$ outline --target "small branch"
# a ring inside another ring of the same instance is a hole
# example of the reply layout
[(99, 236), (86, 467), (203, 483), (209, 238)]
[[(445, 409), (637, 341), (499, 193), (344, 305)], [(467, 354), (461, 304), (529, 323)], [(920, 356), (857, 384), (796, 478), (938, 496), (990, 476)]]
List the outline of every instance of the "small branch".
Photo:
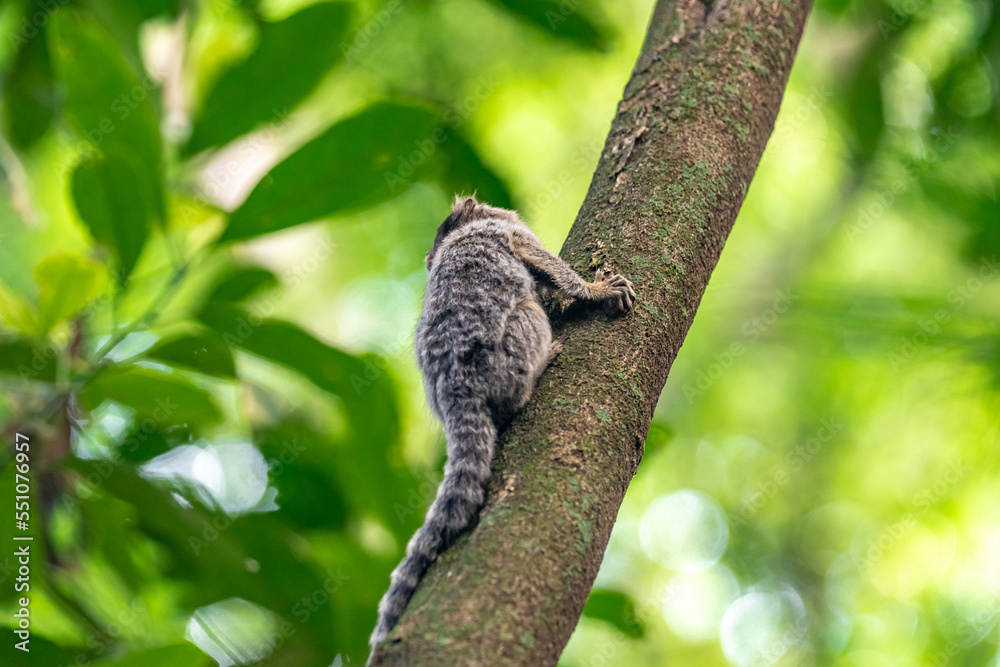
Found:
[[(130, 334), (145, 328), (158, 317), (162, 309), (174, 295), (194, 262), (194, 258), (185, 263), (175, 266), (168, 278), (145, 312), (125, 327), (120, 329), (115, 325), (108, 341), (95, 352), (87, 368), (73, 380), (67, 390), (58, 392), (48, 400), (42, 409), (39, 418), (41, 422), (46, 422), (59, 410), (66, 405), (70, 395), (77, 391), (99, 371), (110, 352)], [(113, 297), (117, 300), (117, 294)]]

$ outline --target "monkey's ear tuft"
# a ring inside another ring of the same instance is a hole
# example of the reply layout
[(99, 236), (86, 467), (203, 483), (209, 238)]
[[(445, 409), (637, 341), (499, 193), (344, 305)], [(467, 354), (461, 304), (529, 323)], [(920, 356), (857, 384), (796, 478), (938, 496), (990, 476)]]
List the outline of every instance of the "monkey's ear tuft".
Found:
[(457, 195), (453, 207), (453, 212), (463, 217), (471, 216), (478, 203), (474, 196), (468, 197)]

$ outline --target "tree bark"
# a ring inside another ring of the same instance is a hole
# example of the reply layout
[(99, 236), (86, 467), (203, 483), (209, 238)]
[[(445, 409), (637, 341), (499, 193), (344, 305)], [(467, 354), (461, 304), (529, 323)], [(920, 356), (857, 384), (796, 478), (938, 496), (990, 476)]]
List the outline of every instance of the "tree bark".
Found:
[(372, 657), (373, 665), (418, 667), (520, 665), (555, 665), (577, 622), (598, 570), (622, 499), (640, 461), (655, 406), (746, 193), (774, 123), (811, 0), (659, 0), (645, 42), (621, 102), (587, 196), (560, 255), (586, 277), (604, 265), (632, 279), (639, 299), (635, 312), (621, 319), (571, 309), (553, 323), (565, 349), (543, 376), (530, 403), (502, 435), (485, 506), (477, 525), (444, 553), (430, 569), (399, 625)]

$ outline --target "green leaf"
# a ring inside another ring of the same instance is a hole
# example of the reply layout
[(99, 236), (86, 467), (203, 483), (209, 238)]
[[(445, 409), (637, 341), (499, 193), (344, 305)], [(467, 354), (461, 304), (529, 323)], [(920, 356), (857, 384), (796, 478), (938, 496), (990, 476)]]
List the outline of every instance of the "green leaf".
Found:
[(426, 173), (445, 135), (436, 115), (427, 110), (382, 102), (336, 124), (305, 145), (271, 170), (252, 191), (245, 202), (232, 214), (221, 241), (243, 240), (333, 215), (375, 205), (401, 193), (408, 180)]
[(98, 372), (84, 387), (78, 396), (82, 405), (89, 410), (94, 410), (106, 400), (112, 400), (136, 410), (136, 421), (141, 422), (148, 419), (160, 429), (174, 424), (207, 425), (220, 421), (221, 415), (210, 394), (186, 379), (162, 371), (134, 366), (112, 366)]
[(212, 146), (225, 144), (264, 123), (280, 121), (314, 89), (328, 71), (342, 56), (342, 38), (350, 24), (352, 5), (345, 3), (318, 3), (310, 6), (277, 23), (262, 22), (259, 45), (247, 59), (224, 72), (208, 94), (194, 125), (187, 149), (193, 154)]
[(21, 378), (49, 382), (53, 382), (56, 377), (57, 362), (53, 350), (49, 352), (24, 339), (0, 341), (0, 373), (17, 376)]
[[(216, 598), (237, 594), (239, 588), (251, 582), (243, 565), (247, 554), (234, 541), (230, 531), (213, 533), (212, 551), (208, 552), (203, 544), (196, 542), (194, 538), (205, 540), (203, 530), (221, 516), (205, 510), (193, 501), (191, 507), (181, 507), (169, 490), (153, 484), (141, 476), (134, 467), (126, 463), (83, 459), (69, 457), (63, 461), (65, 465), (99, 484), (101, 491), (131, 505), (137, 520), (136, 529), (168, 547), (173, 560), (179, 561), (180, 569), (174, 574), (178, 578), (192, 580), (205, 585), (205, 593)], [(228, 521), (217, 525), (228, 526)]]
[(603, 621), (610, 624), (627, 636), (633, 638), (640, 638), (644, 636), (644, 625), (636, 613), (634, 602), (625, 594), (617, 591), (602, 589), (594, 589), (589, 596), (583, 611), (583, 615), (592, 618)]
[(228, 378), (234, 378), (236, 374), (232, 351), (219, 335), (210, 331), (201, 331), (195, 334), (186, 334), (160, 341), (146, 353), (149, 358), (209, 375)]
[(288, 524), (297, 529), (316, 529), (339, 530), (345, 527), (348, 517), (348, 505), (337, 479), (339, 466), (338, 451), (328, 437), (319, 434), (301, 420), (290, 419), (271, 429), (255, 433), (255, 442), (269, 465), (271, 483), (279, 491), (275, 502), (280, 506), (279, 514)]
[(242, 301), (260, 292), (275, 288), (278, 284), (278, 280), (274, 273), (264, 268), (253, 266), (238, 266), (225, 273), (216, 283), (205, 302), (234, 303)]
[(546, 33), (569, 41), (583, 48), (602, 51), (607, 50), (610, 40), (605, 28), (583, 14), (579, 5), (553, 0), (494, 0), (492, 1), (512, 14), (532, 24)]
[(104, 0), (120, 14), (127, 12), (133, 12), (138, 19), (137, 23), (161, 16), (171, 17), (177, 14), (180, 7), (180, 0)]
[(321, 389), (339, 397), (349, 424), (350, 455), (340, 457), (335, 471), (339, 485), (355, 506), (364, 507), (379, 518), (401, 540), (408, 538), (414, 523), (419, 523), (420, 515), (411, 505), (413, 489), (422, 486), (407, 469), (390, 467), (388, 461), (393, 458), (391, 449), (399, 444), (399, 418), (396, 398), (391, 379), (385, 371), (385, 362), (373, 355), (359, 358), (327, 345), (293, 324), (271, 320), (260, 320), (232, 306), (210, 302), (198, 317), (222, 335), (229, 343), (299, 374)]
[(4, 283), (0, 282), (0, 316), (7, 325), (14, 328), (23, 333), (37, 335), (38, 329), (37, 314), (28, 302)]
[(114, 38), (121, 52), (130, 63), (141, 66), (139, 42), (141, 24), (148, 20), (159, 16), (168, 17), (176, 16), (180, 4), (179, 0), (77, 0)]
[(159, 16), (170, 17), (177, 15), (180, 5), (180, 0), (80, 0), (104, 25), (114, 22), (117, 29), (131, 33), (135, 33), (143, 22)]
[(881, 83), (882, 69), (890, 51), (886, 40), (878, 40), (872, 48), (863, 56), (853, 74), (845, 79), (846, 87), (839, 96), (842, 101), (841, 112), (851, 139), (854, 155), (859, 164), (865, 164), (873, 159), (885, 129), (884, 109)]
[(39, 287), (39, 319), (40, 333), (46, 334), (57, 324), (68, 319), (83, 309), (88, 303), (101, 294), (107, 283), (107, 278), (104, 268), (98, 263), (75, 254), (64, 253), (48, 257), (40, 262), (35, 271), (35, 277)]
[(71, 187), (72, 195), (79, 215), (95, 241), (109, 248), (114, 256), (118, 267), (117, 277), (123, 285), (136, 265), (156, 219), (157, 196), (155, 192), (157, 184), (147, 180), (148, 173), (143, 170), (140, 160), (131, 150), (123, 146), (110, 145), (105, 147), (103, 157), (84, 162), (73, 173)]
[[(193, 497), (187, 497), (191, 507), (181, 507), (169, 489), (150, 483), (129, 464), (67, 457), (63, 463), (89, 480), (98, 480), (101, 491), (109, 493), (131, 505), (137, 519), (137, 529), (161, 545), (170, 557), (164, 564), (172, 567), (163, 573), (172, 579), (173, 588), (186, 605), (199, 606), (236, 596), (265, 607), (287, 620), (294, 620), (296, 632), (285, 639), (282, 649), (291, 649), (302, 661), (287, 657), (277, 664), (326, 664), (316, 655), (315, 647), (323, 647), (322, 655), (336, 652), (330, 629), (336, 626), (333, 604), (309, 606), (305, 619), (294, 611), (306, 609), (304, 601), (320, 590), (333, 591), (346, 579), (353, 580), (354, 573), (324, 571), (294, 546), (303, 540), (269, 515), (253, 514), (236, 518), (207, 510)], [(142, 662), (122, 664), (162, 665), (167, 656), (137, 654)], [(252, 572), (247, 566), (249, 558), (259, 565)], [(202, 665), (197, 661), (178, 663)]]
[(969, 170), (960, 171), (959, 161), (951, 160), (932, 171), (928, 171), (920, 177), (920, 185), (928, 198), (940, 211), (940, 218), (946, 220), (952, 218), (958, 220), (967, 231), (962, 248), (962, 255), (966, 261), (977, 268), (982, 267), (985, 260), (1000, 256), (1000, 205), (992, 188), (992, 184), (976, 186), (977, 180)]
[(63, 10), (54, 15), (50, 24), (52, 54), (58, 78), (66, 93), (64, 107), (67, 118), (74, 127), (94, 148), (107, 153), (110, 146), (125, 146), (135, 156), (142, 171), (141, 182), (152, 184), (153, 209), (162, 220), (164, 210), (162, 189), (161, 144), (158, 120), (152, 101), (157, 86), (147, 74), (141, 80), (123, 58), (110, 34), (97, 23), (77, 18), (71, 11)]
[(215, 660), (201, 651), (198, 647), (190, 642), (182, 643), (155, 648), (132, 653), (118, 660), (104, 661), (96, 664), (101, 666), (114, 667), (145, 667), (149, 666), (162, 667), (207, 667), (217, 664)]
[(350, 397), (356, 393), (355, 386), (351, 383), (363, 380), (363, 364), (355, 357), (323, 343), (293, 324), (274, 320), (257, 321), (237, 309), (211, 304), (202, 314), (204, 321), (222, 335), (225, 340), (259, 356), (266, 358), (299, 373), (321, 389), (337, 395)]
[(43, 26), (38, 34), (25, 42), (17, 52), (4, 83), (3, 108), (7, 135), (12, 146), (23, 151), (28, 149), (40, 139), (52, 124), (57, 106), (51, 65)]
[(141, 584), (141, 575), (129, 551), (130, 540), (129, 531), (135, 520), (132, 507), (112, 497), (92, 495), (81, 499), (79, 507), (86, 529), (83, 534), (86, 545), (91, 549), (102, 554), (107, 562), (119, 576), (131, 592), (135, 593)]
[(74, 0), (74, 4), (85, 10), (87, 16), (91, 17), (103, 26), (125, 60), (138, 70), (142, 67), (142, 58), (139, 45), (142, 24), (150, 19), (160, 16), (167, 18), (175, 17), (180, 6), (180, 0)]
[(168, 427), (161, 429), (151, 429), (148, 423), (136, 425), (116, 444), (116, 450), (123, 460), (134, 462), (145, 462), (174, 448), (194, 441), (194, 436), (190, 428), (185, 425)]

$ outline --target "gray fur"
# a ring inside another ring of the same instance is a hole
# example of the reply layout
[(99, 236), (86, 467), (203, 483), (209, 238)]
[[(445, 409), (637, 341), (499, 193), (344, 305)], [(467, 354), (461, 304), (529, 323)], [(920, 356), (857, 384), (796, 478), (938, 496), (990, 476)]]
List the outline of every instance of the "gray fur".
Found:
[(539, 299), (539, 287), (553, 288), (566, 296), (602, 304), (622, 313), (634, 307), (635, 293), (626, 278), (599, 271), (597, 282), (587, 283), (560, 259), (547, 251), (514, 212), (480, 204), (473, 198), (458, 198), (452, 213), (441, 226), (426, 263), (430, 273), (422, 313), (417, 326), (415, 345), (429, 406), (444, 424), (448, 456), (443, 479), (423, 525), (408, 543), (405, 557), (392, 574), (390, 588), (379, 603), (379, 621), (369, 641), (373, 649), (396, 625), (428, 567), (477, 514), (483, 503), (499, 428), (526, 404), (540, 375), (559, 350), (559, 344), (553, 342), (550, 324)]

